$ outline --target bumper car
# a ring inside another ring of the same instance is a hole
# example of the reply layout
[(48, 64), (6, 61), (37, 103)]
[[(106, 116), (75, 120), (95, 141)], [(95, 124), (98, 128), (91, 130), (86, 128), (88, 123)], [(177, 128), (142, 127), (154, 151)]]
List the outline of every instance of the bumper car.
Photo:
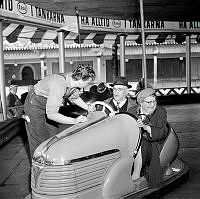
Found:
[(14, 119), (9, 119), (2, 121), (0, 121), (0, 146), (2, 146), (12, 139), (12, 138), (18, 134), (21, 135), (26, 135), (24, 119), (20, 118), (12, 118)]
[[(24, 137), (26, 135), (25, 124), (24, 119), (20, 116), (22, 115), (23, 107), (19, 106), (17, 107), (13, 107), (8, 109), (8, 119), (0, 121), (0, 146), (2, 146), (12, 139), (15, 136), (19, 134), (20, 135)], [(15, 113), (14, 112), (16, 113), (14, 117), (11, 113)]]
[(188, 165), (177, 156), (179, 144), (175, 131), (170, 127), (168, 136), (160, 155), (160, 161), (163, 172), (163, 183), (162, 187), (152, 189), (148, 187), (147, 179), (143, 176), (133, 181), (131, 176), (134, 160), (134, 155), (138, 148), (138, 144), (141, 138), (141, 131), (137, 126), (135, 117), (127, 113), (121, 113), (111, 117), (105, 112), (113, 112), (112, 108), (108, 105), (102, 102), (95, 102), (95, 106), (102, 106), (101, 111), (94, 112), (88, 115), (88, 122), (74, 125), (66, 129), (64, 129), (58, 134), (42, 143), (35, 151), (32, 162), (31, 180), (32, 194), (32, 199), (75, 199), (79, 198), (84, 199), (101, 199), (158, 198), (177, 187), (187, 179), (189, 174)]

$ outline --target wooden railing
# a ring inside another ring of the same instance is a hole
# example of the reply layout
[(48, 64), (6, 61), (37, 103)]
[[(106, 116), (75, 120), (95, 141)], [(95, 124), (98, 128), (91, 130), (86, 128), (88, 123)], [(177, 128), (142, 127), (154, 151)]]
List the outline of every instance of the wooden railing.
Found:
[[(187, 94), (187, 87), (178, 87), (174, 88), (159, 88), (155, 89), (156, 95), (159, 96), (163, 96), (176, 95), (180, 95)], [(195, 87), (191, 87), (191, 93), (200, 93), (200, 86), (193, 86)], [(130, 94), (131, 96), (135, 96), (136, 92), (136, 90), (130, 90)]]

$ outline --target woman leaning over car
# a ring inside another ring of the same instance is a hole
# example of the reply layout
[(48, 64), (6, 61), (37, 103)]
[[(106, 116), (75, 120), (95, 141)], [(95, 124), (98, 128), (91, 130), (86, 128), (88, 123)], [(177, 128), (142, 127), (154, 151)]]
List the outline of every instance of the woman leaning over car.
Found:
[(87, 121), (87, 117), (83, 116), (82, 115), (76, 118), (67, 117), (59, 113), (59, 109), (63, 102), (63, 99), (66, 98), (75, 104), (86, 110), (91, 111), (93, 108), (87, 105), (79, 96), (79, 90), (87, 86), (94, 81), (95, 77), (95, 73), (91, 66), (87, 66), (79, 65), (72, 73), (54, 74), (47, 76), (40, 81), (35, 85), (33, 90), (30, 91), (26, 99), (25, 104), (26, 126), (30, 150), (31, 158), (32, 158), (35, 149), (45, 140), (58, 133), (58, 123), (65, 124), (74, 124)]
[[(162, 179), (162, 175), (159, 156), (165, 140), (168, 135), (167, 120), (167, 115), (166, 110), (162, 107), (157, 105), (155, 93), (152, 88), (146, 88), (138, 93), (137, 100), (138, 104), (130, 108), (128, 112), (134, 115), (138, 118), (137, 122), (137, 126), (141, 128), (142, 132), (142, 139), (141, 146), (135, 159), (134, 164), (134, 170), (132, 175), (132, 179), (134, 180), (140, 177), (140, 174), (142, 167), (144, 171), (144, 174), (147, 178), (150, 187), (156, 187), (161, 185)], [(148, 166), (148, 172), (147, 172), (146, 166)]]

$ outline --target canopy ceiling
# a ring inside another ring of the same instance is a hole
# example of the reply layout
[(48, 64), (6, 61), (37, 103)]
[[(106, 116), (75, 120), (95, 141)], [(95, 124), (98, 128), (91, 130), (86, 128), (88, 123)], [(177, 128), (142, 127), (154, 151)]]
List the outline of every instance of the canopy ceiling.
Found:
[[(79, 15), (86, 16), (98, 16), (115, 18), (122, 19), (133, 19), (131, 18), (140, 19), (139, 4), (139, 0), (78, 0), (18, 0), (21, 2), (25, 2), (32, 5), (45, 9), (52, 11), (61, 13), (65, 15), (75, 15), (75, 6), (79, 12)], [(145, 20), (154, 20), (177, 21), (196, 21), (200, 20), (200, 0), (143, 0), (144, 16)]]
[[(173, 29), (174, 25), (170, 25), (167, 32), (160, 32), (165, 30), (155, 28), (152, 32), (145, 31), (146, 43), (148, 44), (165, 43), (181, 43), (185, 41), (185, 35), (186, 33), (191, 35), (192, 42), (200, 42), (200, 23), (198, 22), (200, 10), (199, 1), (195, 0), (153, 0), (144, 0), (144, 16), (146, 20), (151, 20), (155, 23), (162, 20), (169, 21), (175, 20), (180, 22), (184, 20), (188, 21), (192, 20), (196, 23), (190, 28), (190, 32), (178, 32)], [(134, 19), (140, 18), (139, 11), (139, 0), (115, 0), (115, 2), (108, 0), (33, 0), (17, 0), (17, 1), (26, 3), (33, 6), (37, 7), (54, 12), (62, 14), (66, 16), (75, 14), (75, 6), (79, 12), (79, 16), (94, 17), (106, 17), (112, 18), (131, 19), (129, 24), (132, 26)], [(14, 19), (10, 20), (10, 17), (20, 11), (17, 3), (14, 4), (14, 0), (12, 4), (16, 6), (13, 13), (8, 13), (6, 17), (3, 18), (3, 34), (4, 44), (17, 44), (17, 42), (22, 45), (39, 44), (54, 44), (58, 42), (57, 32), (53, 29), (43, 26), (39, 26), (38, 22), (34, 27), (33, 22), (30, 27), (29, 23), (21, 23), (20, 21), (24, 18), (22, 11), (18, 14), (18, 21)], [(89, 26), (84, 29), (80, 29), (81, 42), (84, 44), (97, 44), (108, 43), (112, 44), (117, 37), (118, 32), (98, 31), (100, 27), (98, 23), (94, 24), (96, 25), (97, 31), (86, 28), (91, 28), (91, 21)], [(67, 30), (64, 35), (65, 39), (65, 44), (74, 44), (79, 42), (77, 32)], [(126, 38), (126, 43), (135, 44), (141, 44), (141, 33), (132, 31), (134, 32), (129, 32)], [(84, 18), (84, 23), (80, 25), (86, 26)], [(109, 22), (112, 26), (114, 20)], [(26, 10), (32, 10), (31, 6)], [(34, 23), (35, 18), (31, 19)], [(73, 20), (77, 18), (73, 16)], [(64, 20), (68, 22), (72, 20)], [(122, 23), (123, 21), (118, 20)], [(131, 28), (134, 29), (138, 28)]]
[[(14, 44), (14, 46), (18, 45), (25, 46), (33, 44), (48, 45), (53, 45), (58, 43), (58, 37), (56, 31), (50, 30), (43, 28), (28, 26), (21, 24), (17, 24), (10, 22), (3, 22), (3, 34), (4, 46)], [(109, 33), (99, 32), (95, 33), (95, 32), (82, 31), (80, 35), (81, 35), (81, 42), (86, 45), (95, 44), (99, 45), (105, 43), (103, 44), (108, 44), (112, 45), (117, 38), (117, 33)], [(172, 44), (177, 43), (181, 43), (185, 41), (184, 33), (167, 33), (145, 33), (146, 41), (146, 45), (165, 43), (170, 43)], [(70, 32), (71, 31), (65, 31), (64, 35), (65, 39), (65, 44), (68, 45), (79, 44), (78, 33)], [(141, 34), (140, 33), (132, 35), (127, 35), (126, 40), (126, 44), (137, 45), (142, 43)], [(199, 34), (191, 34), (191, 41), (192, 43), (196, 42), (200, 43), (200, 38)]]

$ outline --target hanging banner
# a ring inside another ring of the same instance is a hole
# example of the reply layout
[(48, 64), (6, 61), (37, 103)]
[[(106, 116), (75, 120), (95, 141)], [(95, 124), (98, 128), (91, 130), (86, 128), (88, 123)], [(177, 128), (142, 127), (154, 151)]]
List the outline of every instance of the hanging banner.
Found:
[[(109, 32), (130, 33), (139, 33), (141, 30), (141, 21), (139, 20), (120, 20), (107, 18), (99, 17), (94, 17), (80, 16), (80, 28), (81, 30), (102, 31)], [(196, 32), (200, 32), (200, 21), (185, 22), (181, 22), (161, 21), (145, 21), (144, 24), (145, 32)]]
[(25, 3), (19, 2), (15, 0), (2, 0), (0, 4), (0, 18), (3, 19), (14, 21), (24, 22), (41, 25), (48, 26), (56, 29), (65, 26), (69, 26), (72, 24), (76, 24), (77, 20), (78, 19), (74, 16), (67, 16), (51, 11), (46, 10), (35, 6), (29, 5)]
[[(77, 32), (78, 27), (77, 24), (77, 16), (67, 16), (56, 12), (50, 11), (34, 6), (14, 0), (4, 0), (0, 2), (0, 19), (3, 19), (13, 21), (20, 23), (20, 22), (25, 23), (32, 24), (36, 26), (42, 26), (54, 29), (58, 29), (61, 28), (68, 31)], [(97, 17), (79, 16), (80, 26), (80, 30), (93, 31), (113, 32), (118, 33), (139, 33), (141, 30), (141, 21), (132, 19), (133, 20), (126, 20), (124, 19), (120, 20), (101, 17)], [(200, 32), (200, 21), (183, 22), (161, 21), (145, 21), (144, 26), (146, 33), (150, 32), (154, 33), (159, 32), (189, 32), (196, 33)]]

